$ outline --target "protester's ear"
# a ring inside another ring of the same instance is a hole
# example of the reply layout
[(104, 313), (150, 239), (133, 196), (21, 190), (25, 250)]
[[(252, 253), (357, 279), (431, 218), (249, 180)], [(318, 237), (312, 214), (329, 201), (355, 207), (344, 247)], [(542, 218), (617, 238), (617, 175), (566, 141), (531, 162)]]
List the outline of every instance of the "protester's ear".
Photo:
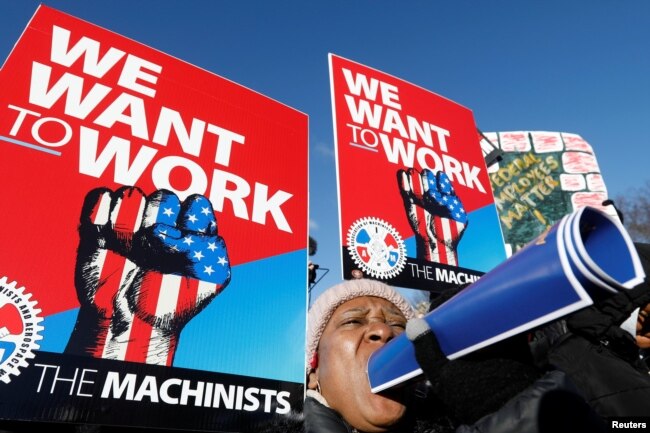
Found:
[(310, 372), (308, 376), (307, 387), (309, 389), (317, 389), (318, 385), (318, 375), (317, 370), (319, 369), (315, 369)]

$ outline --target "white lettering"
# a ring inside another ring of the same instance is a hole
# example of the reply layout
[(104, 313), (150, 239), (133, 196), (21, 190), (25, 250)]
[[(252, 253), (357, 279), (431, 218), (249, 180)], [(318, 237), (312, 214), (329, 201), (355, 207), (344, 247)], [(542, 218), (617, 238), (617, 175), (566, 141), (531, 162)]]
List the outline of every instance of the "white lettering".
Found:
[(82, 98), (84, 79), (80, 77), (66, 72), (48, 90), (52, 68), (33, 61), (32, 70), (32, 75), (30, 85), (29, 102), (44, 108), (50, 108), (64, 95), (66, 95), (64, 112), (68, 115), (81, 119), (86, 118), (89, 114), (108, 94), (112, 89), (99, 83), (95, 83), (88, 92), (85, 97)]
[[(111, 46), (100, 61), (99, 57), (100, 43), (85, 36), (80, 39), (73, 47), (69, 49), (70, 39), (70, 31), (53, 25), (52, 46), (50, 58), (54, 63), (69, 67), (83, 56), (83, 72), (97, 78), (101, 78), (119, 62), (124, 57), (125, 52)], [(154, 88), (145, 86), (141, 82), (156, 84), (158, 77), (150, 72), (159, 74), (162, 70), (161, 66), (140, 58), (129, 53), (118, 79), (118, 85), (149, 97), (154, 97), (156, 92)]]
[[(248, 212), (244, 198), (250, 195), (250, 186), (246, 180), (231, 173), (215, 169), (213, 175), (211, 192), (209, 196), (216, 212), (223, 212), (225, 200), (229, 200), (232, 205), (234, 215), (243, 219), (248, 219)], [(235, 185), (235, 189), (228, 189), (228, 183)]]
[(139, 387), (137, 392), (134, 398), (135, 401), (142, 401), (143, 398), (148, 397), (150, 401), (156, 403), (159, 401), (158, 396), (158, 389), (156, 379), (154, 376), (145, 376), (142, 382)]
[[(178, 196), (180, 200), (185, 200), (190, 194), (197, 193), (203, 194), (207, 190), (208, 182), (207, 176), (200, 165), (186, 158), (178, 156), (170, 156), (162, 158), (156, 162), (152, 169), (152, 179), (157, 189), (167, 189), (172, 191)], [(180, 167), (185, 169), (190, 173), (191, 181), (188, 187), (182, 190), (171, 185), (170, 178), (172, 170)]]
[(145, 69), (159, 74), (163, 70), (161, 66), (135, 56), (128, 54), (123, 70), (118, 80), (118, 84), (126, 88), (150, 97), (154, 97), (156, 92), (154, 88), (148, 87), (139, 83), (138, 80), (153, 84), (156, 84), (158, 77), (150, 73), (145, 71)]
[(81, 126), (80, 131), (79, 172), (91, 176), (98, 178), (103, 174), (111, 161), (115, 161), (114, 181), (124, 185), (135, 185), (142, 174), (152, 160), (158, 150), (143, 145), (139, 150), (131, 165), (129, 165), (131, 145), (129, 141), (112, 135), (109, 141), (100, 154), (98, 154), (98, 131)]
[(103, 77), (125, 54), (125, 52), (112, 47), (107, 51), (103, 58), (99, 61), (99, 43), (96, 41), (84, 36), (72, 48), (68, 50), (70, 39), (70, 31), (55, 25), (53, 26), (51, 56), (50, 57), (51, 61), (67, 67), (69, 67), (81, 57), (84, 57), (83, 71), (87, 74), (99, 78)]
[(125, 374), (124, 381), (120, 382), (119, 372), (108, 372), (101, 395), (101, 398), (121, 398), (122, 394), (126, 393), (125, 399), (132, 400), (135, 393), (135, 382), (137, 378), (135, 374)]
[(181, 405), (187, 405), (190, 397), (194, 397), (194, 406), (200, 406), (202, 405), (204, 389), (204, 382), (197, 382), (195, 388), (192, 388), (192, 383), (188, 380), (184, 380), (182, 386), (180, 402)]
[(131, 135), (147, 141), (149, 136), (148, 132), (146, 112), (145, 110), (144, 101), (140, 98), (126, 93), (122, 93), (97, 117), (94, 123), (109, 128), (113, 126), (116, 122), (120, 122), (131, 127)]
[(173, 128), (184, 152), (194, 156), (199, 156), (205, 127), (205, 122), (198, 119), (192, 119), (191, 131), (189, 133), (183, 122), (180, 113), (166, 107), (162, 107), (160, 113), (152, 141), (165, 147), (168, 143), (171, 131)]
[(252, 216), (252, 221), (266, 225), (266, 214), (270, 213), (279, 230), (291, 233), (291, 229), (280, 207), (293, 195), (279, 189), (272, 197), (268, 198), (268, 186), (259, 183), (255, 183), (255, 189)]
[(369, 84), (366, 76), (362, 74), (356, 74), (353, 76), (351, 71), (343, 67), (342, 71), (349, 91), (354, 95), (359, 96), (363, 93), (366, 99), (375, 100), (376, 98), (379, 81), (375, 79), (371, 79)]
[(249, 411), (254, 411), (258, 409), (260, 405), (259, 406), (259, 401), (256, 397), (257, 393), (259, 392), (259, 388), (246, 388), (244, 395), (247, 402), (243, 407), (244, 410)]
[(214, 162), (228, 167), (232, 147), (232, 143), (244, 144), (245, 137), (241, 135), (215, 125), (209, 124), (207, 131), (213, 133), (218, 136), (217, 147)]
[(173, 386), (179, 386), (183, 383), (181, 379), (176, 379), (172, 378), (164, 381), (160, 388), (160, 399), (164, 402), (168, 404), (178, 404), (179, 399), (171, 396), (168, 390)]

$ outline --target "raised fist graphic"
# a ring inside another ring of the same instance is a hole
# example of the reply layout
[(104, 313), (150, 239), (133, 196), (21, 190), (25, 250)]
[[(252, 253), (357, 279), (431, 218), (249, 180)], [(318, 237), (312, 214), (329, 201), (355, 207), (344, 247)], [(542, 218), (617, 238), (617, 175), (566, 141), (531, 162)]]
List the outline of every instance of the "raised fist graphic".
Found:
[(424, 260), (458, 266), (457, 248), (468, 224), (468, 219), (462, 204), (455, 192), (447, 175), (441, 171), (434, 173), (428, 169), (424, 169), (420, 172), (412, 168), (398, 170), (397, 175), (398, 184), (408, 219), (416, 239), (417, 257)]
[(146, 197), (138, 187), (122, 187), (116, 191), (100, 188), (90, 191), (86, 196), (81, 213), (79, 232), (80, 236), (75, 275), (75, 283), (80, 309), (76, 324), (66, 348), (66, 353), (89, 355), (95, 357), (171, 366), (181, 331), (184, 326), (213, 300), (230, 282), (231, 270), (224, 240), (217, 234), (217, 224), (210, 201), (202, 195), (191, 195), (181, 203), (175, 194), (166, 190), (159, 190)]

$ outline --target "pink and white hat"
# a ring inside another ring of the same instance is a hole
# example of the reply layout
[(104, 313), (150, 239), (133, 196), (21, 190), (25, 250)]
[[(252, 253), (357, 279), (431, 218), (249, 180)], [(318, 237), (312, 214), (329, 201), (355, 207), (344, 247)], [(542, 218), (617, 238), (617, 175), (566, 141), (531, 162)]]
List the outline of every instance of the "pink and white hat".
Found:
[(307, 363), (307, 374), (317, 367), (317, 359), (316, 354), (320, 338), (329, 320), (338, 306), (354, 298), (365, 296), (372, 296), (386, 299), (400, 309), (407, 320), (414, 317), (415, 313), (408, 301), (392, 287), (379, 281), (371, 279), (354, 279), (344, 281), (325, 290), (315, 301), (309, 311), (308, 316), (307, 343), (306, 347)]

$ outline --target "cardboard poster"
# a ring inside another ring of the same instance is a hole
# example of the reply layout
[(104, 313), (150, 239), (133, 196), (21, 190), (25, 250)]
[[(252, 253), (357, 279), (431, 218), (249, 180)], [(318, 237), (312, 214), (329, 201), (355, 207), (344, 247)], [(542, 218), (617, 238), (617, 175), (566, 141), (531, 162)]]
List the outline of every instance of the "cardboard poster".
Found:
[(500, 150), (502, 159), (488, 168), (491, 183), (508, 254), (512, 254), (552, 225), (563, 216), (586, 206), (597, 208), (618, 219), (615, 209), (611, 206), (603, 206), (602, 202), (607, 199), (607, 191), (593, 150), (590, 144), (579, 135), (573, 133), (545, 131), (505, 131), (484, 133), (482, 144), (488, 144)]
[(330, 54), (330, 74), (339, 195), (343, 275), (345, 279), (363, 277), (379, 279), (396, 286), (441, 292), (448, 288), (471, 283), (506, 258), (502, 235), (472, 112), (467, 108), (427, 90), (367, 66)]
[(134, 426), (191, 430), (232, 431), (251, 430), (303, 403), (307, 254), (308, 116), (240, 85), (114, 33), (45, 6), (39, 7), (0, 71), (0, 145), (2, 160), (0, 231), (0, 418), (6, 419)]

